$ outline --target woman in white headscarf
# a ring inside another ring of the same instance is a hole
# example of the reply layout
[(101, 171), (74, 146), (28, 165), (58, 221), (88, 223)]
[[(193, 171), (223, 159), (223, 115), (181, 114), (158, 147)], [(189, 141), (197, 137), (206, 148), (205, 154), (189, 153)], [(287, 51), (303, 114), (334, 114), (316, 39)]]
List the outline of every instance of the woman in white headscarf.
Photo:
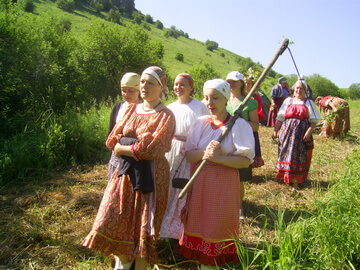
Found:
[(193, 163), (196, 168), (202, 160), (209, 160), (208, 164), (201, 173), (188, 194), (182, 217), (185, 225), (183, 234), (180, 243), (180, 254), (187, 258), (199, 260), (202, 269), (212, 269), (224, 264), (232, 262), (239, 262), (236, 246), (232, 239), (238, 235), (240, 219), (239, 215), (240, 203), (240, 185), (238, 168), (246, 168), (252, 163), (254, 156), (254, 139), (251, 126), (243, 119), (239, 118), (221, 144), (217, 140), (224, 130), (232, 116), (226, 111), (226, 105), (230, 96), (231, 89), (229, 83), (222, 79), (215, 79), (205, 82), (203, 90), (206, 104), (211, 114), (199, 118), (191, 127), (185, 144), (185, 148), (187, 161)]
[(181, 237), (183, 229), (183, 225), (180, 218), (181, 209), (184, 207), (186, 199), (177, 199), (181, 190), (180, 187), (173, 188), (172, 181), (175, 178), (190, 179), (190, 165), (184, 158), (184, 154), (182, 153), (188, 132), (191, 125), (194, 122), (201, 116), (210, 114), (205, 104), (191, 97), (194, 95), (194, 81), (191, 75), (187, 73), (181, 73), (176, 76), (174, 83), (174, 91), (178, 99), (167, 106), (174, 114), (176, 119), (176, 131), (172, 143), (171, 151), (165, 154), (170, 166), (170, 176), (168, 202), (167, 208), (162, 225), (160, 237), (169, 239), (173, 251), (168, 261), (177, 261), (181, 260), (179, 253), (179, 246), (178, 242)]
[(165, 155), (170, 149), (175, 130), (175, 118), (172, 112), (162, 103), (160, 98), (167, 86), (167, 74), (159, 67), (154, 66), (143, 70), (140, 81), (140, 91), (143, 103), (129, 105), (124, 115), (117, 123), (108, 137), (106, 145), (113, 150), (118, 157), (122, 157), (124, 161), (115, 171), (107, 186), (96, 218), (91, 231), (84, 240), (83, 245), (108, 255), (112, 254), (116, 256), (115, 270), (129, 270), (135, 260), (135, 269), (147, 269), (148, 263), (153, 264), (158, 262), (156, 246), (160, 233), (161, 223), (166, 210), (170, 170)]

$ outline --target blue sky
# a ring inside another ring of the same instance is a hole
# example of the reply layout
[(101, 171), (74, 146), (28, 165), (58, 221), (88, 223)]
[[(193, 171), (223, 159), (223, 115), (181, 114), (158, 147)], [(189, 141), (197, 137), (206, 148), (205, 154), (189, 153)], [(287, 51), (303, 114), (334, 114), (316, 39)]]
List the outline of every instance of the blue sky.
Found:
[[(204, 42), (209, 39), (217, 42), (219, 46), (242, 56), (248, 57), (266, 67), (280, 47), (285, 37), (294, 42), (290, 48), (300, 73), (306, 76), (317, 73), (329, 79), (341, 88), (347, 88), (353, 83), (360, 83), (359, 65), (360, 61), (360, 0), (264, 0), (184, 0), (180, 1), (170, 0), (135, 0), (135, 7), (144, 14), (150, 14), (154, 20), (159, 20), (168, 28), (173, 25), (178, 29), (188, 33), (189, 37)], [(285, 75), (297, 73), (288, 50), (278, 60), (273, 67), (274, 70)]]

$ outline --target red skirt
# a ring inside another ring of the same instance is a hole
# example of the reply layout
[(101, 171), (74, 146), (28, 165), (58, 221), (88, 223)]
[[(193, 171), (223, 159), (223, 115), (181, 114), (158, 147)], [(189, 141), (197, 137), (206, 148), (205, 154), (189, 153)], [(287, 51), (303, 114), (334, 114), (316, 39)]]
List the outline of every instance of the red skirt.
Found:
[(218, 266), (232, 262), (236, 263), (240, 262), (237, 251), (234, 239), (238, 237), (240, 218), (239, 220), (240, 202), (240, 187), (239, 174), (237, 169), (217, 165), (210, 162), (202, 172), (193, 186), (187, 198), (187, 202), (183, 212), (183, 219), (185, 223), (184, 231), (180, 243), (181, 247), (180, 252), (185, 258), (199, 260), (200, 263), (205, 265)]

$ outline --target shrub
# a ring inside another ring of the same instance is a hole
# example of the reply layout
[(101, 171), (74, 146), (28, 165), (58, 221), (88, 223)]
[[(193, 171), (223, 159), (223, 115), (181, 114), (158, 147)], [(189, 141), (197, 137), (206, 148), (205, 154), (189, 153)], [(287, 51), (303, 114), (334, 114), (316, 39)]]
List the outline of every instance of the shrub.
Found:
[(163, 25), (161, 21), (157, 20), (155, 24), (156, 28), (157, 28), (162, 30), (164, 26)]
[(142, 14), (136, 13), (135, 13), (133, 21), (137, 24), (139, 24), (140, 25), (143, 19), (141, 15)]
[(94, 6), (95, 11), (98, 13), (102, 12), (103, 10), (104, 12), (104, 8), (103, 4), (99, 3), (95, 3)]
[(144, 22), (140, 25), (143, 27), (143, 28), (149, 31), (151, 31), (151, 29), (150, 25)]
[(145, 16), (145, 21), (148, 23), (153, 24), (154, 22), (152, 16), (148, 14), (148, 15)]
[(108, 12), (107, 20), (110, 21), (114, 23), (121, 24), (121, 13), (116, 9), (110, 9), (109, 14)]
[(348, 96), (352, 99), (360, 99), (360, 83), (355, 83), (353, 84), (349, 87), (347, 93), (348, 91)]
[(32, 0), (23, 0), (20, 2), (22, 7), (25, 12), (33, 12), (35, 8), (34, 1)]
[(185, 61), (184, 60), (184, 55), (181, 53), (177, 53), (175, 57), (175, 59), (181, 62)]
[(107, 135), (108, 123), (111, 108), (102, 104), (99, 109), (95, 107), (87, 111), (82, 112), (69, 109), (63, 116), (57, 117), (50, 111), (41, 115), (38, 121), (31, 123), (20, 133), (10, 138), (1, 141), (0, 148), (0, 184), (4, 184), (20, 180), (29, 177), (37, 177), (41, 176), (46, 172), (61, 167), (104, 161), (109, 157), (109, 152), (105, 145)]
[(206, 49), (210, 51), (212, 51), (218, 48), (218, 43), (214, 41), (207, 40), (205, 43)]
[(192, 68), (189, 72), (192, 76), (194, 80), (194, 87), (195, 91), (194, 96), (196, 99), (201, 100), (203, 99), (202, 89), (204, 84), (207, 80), (216, 78), (220, 78), (220, 76), (219, 72), (214, 69), (210, 64), (206, 63), (199, 66), (196, 66)]
[(307, 83), (308, 83), (313, 91), (313, 97), (315, 98), (318, 96), (329, 96), (327, 95), (336, 96), (340, 96), (341, 98), (341, 94), (338, 87), (330, 80), (318, 74), (314, 74), (306, 78)]
[(72, 24), (70, 20), (68, 19), (62, 19), (60, 23), (63, 27), (65, 30), (65, 31), (69, 32), (71, 30)]
[(67, 12), (72, 13), (75, 9), (75, 1), (73, 0), (57, 0), (56, 3), (58, 8), (59, 8)]

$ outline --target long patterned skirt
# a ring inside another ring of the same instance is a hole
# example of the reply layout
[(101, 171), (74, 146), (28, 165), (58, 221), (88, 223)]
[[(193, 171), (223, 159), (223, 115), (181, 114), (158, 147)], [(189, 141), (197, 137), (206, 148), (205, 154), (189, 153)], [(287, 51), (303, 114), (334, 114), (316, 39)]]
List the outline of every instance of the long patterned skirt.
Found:
[(147, 262), (153, 264), (158, 262), (158, 258), (156, 250), (156, 245), (159, 237), (162, 220), (166, 210), (168, 194), (169, 168), (168, 162), (164, 159), (154, 161), (156, 185), (155, 186), (155, 192), (145, 194), (140, 190), (134, 191), (130, 178), (127, 174), (117, 178), (118, 169), (116, 169), (107, 186), (94, 223), (91, 231), (84, 240), (83, 245), (102, 252), (107, 255), (128, 255), (131, 261), (136, 257), (145, 258)]
[(303, 138), (310, 124), (307, 119), (288, 118), (284, 121), (281, 128), (279, 140), (277, 168), (279, 171), (277, 178), (283, 178), (285, 183), (294, 183), (292, 182), (301, 183), (305, 179), (307, 179), (309, 170), (311, 163), (313, 145), (313, 139), (309, 142), (304, 142)]
[(239, 259), (234, 241), (233, 239), (237, 237), (239, 232), (240, 188), (240, 184), (238, 170), (209, 163), (197, 179), (188, 195), (186, 204), (183, 214), (183, 219), (185, 223), (184, 233), (180, 241), (180, 254), (187, 258), (199, 260), (200, 263), (205, 265), (218, 266), (231, 262), (238, 263)]
[(166, 153), (166, 157), (169, 162), (171, 168), (169, 185), (168, 202), (167, 209), (162, 224), (160, 238), (166, 238), (179, 239), (181, 238), (184, 226), (181, 220), (181, 211), (185, 205), (186, 197), (179, 199), (178, 197), (182, 189), (177, 189), (172, 187), (172, 180), (175, 175), (175, 178), (183, 178), (190, 179), (191, 164), (187, 163), (185, 157), (179, 152), (183, 148), (184, 142), (182, 141), (173, 139), (172, 143), (172, 147), (170, 152)]

